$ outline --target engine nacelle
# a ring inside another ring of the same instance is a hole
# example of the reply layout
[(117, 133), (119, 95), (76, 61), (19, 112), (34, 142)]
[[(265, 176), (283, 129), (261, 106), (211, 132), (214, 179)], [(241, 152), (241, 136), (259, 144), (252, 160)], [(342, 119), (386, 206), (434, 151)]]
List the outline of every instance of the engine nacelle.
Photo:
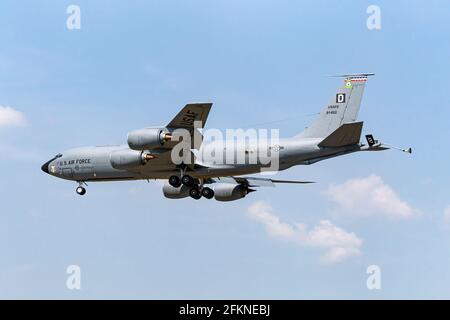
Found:
[(138, 151), (127, 149), (122, 150), (114, 151), (110, 153), (110, 163), (113, 168), (121, 170), (128, 169), (144, 165), (146, 164), (146, 162), (156, 157), (142, 151)]
[(165, 129), (157, 128), (144, 128), (146, 129), (141, 129), (133, 131), (128, 134), (127, 142), (129, 147), (134, 150), (147, 150), (156, 148), (160, 147), (164, 145), (166, 141), (170, 140), (171, 136), (169, 132)]
[(244, 186), (239, 184), (223, 183), (218, 183), (214, 185), (214, 196), (217, 201), (232, 201), (237, 200), (243, 198), (250, 192), (248, 188)]
[(189, 196), (189, 187), (184, 186), (186, 185), (181, 185), (180, 187), (176, 188), (172, 186), (166, 182), (163, 187), (163, 193), (166, 198), (173, 199), (178, 199), (185, 198)]

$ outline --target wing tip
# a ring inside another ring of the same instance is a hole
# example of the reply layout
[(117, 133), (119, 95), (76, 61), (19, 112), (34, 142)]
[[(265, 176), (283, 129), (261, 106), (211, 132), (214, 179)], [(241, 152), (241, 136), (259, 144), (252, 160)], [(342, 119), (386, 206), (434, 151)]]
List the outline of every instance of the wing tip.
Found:
[(189, 102), (185, 104), (187, 105), (185, 106), (192, 106), (194, 105), (199, 106), (212, 106), (213, 104), (213, 102)]

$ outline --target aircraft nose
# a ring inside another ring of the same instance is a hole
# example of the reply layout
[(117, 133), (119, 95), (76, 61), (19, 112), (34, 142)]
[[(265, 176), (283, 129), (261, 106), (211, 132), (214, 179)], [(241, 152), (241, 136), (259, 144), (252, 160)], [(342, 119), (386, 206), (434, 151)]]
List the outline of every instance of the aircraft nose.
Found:
[(48, 174), (49, 172), (49, 165), (52, 160), (50, 160), (48, 161), (41, 166), (41, 170), (44, 172)]

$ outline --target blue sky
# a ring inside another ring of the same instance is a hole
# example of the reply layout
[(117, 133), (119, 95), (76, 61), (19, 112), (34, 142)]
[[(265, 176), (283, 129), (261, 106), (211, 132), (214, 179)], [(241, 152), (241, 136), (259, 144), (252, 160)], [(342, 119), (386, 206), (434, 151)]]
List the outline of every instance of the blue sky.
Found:
[[(0, 298), (149, 298), (153, 299), (244, 298), (300, 299), (311, 298), (450, 298), (450, 221), (449, 172), (448, 130), (450, 80), (449, 3), (442, 1), (338, 1), (75, 1), (2, 1), (0, 5), (0, 120), (7, 115), (10, 122), (0, 122), (1, 205), (0, 222)], [(318, 181), (312, 186), (284, 186), (261, 190), (238, 202), (194, 201), (190, 199), (173, 201), (163, 198), (160, 184), (139, 181), (89, 185), (87, 197), (76, 196), (74, 183), (55, 179), (41, 172), (40, 165), (55, 154), (71, 147), (125, 142), (127, 132), (144, 126), (165, 124), (188, 101), (214, 101), (207, 127), (213, 128), (261, 127), (260, 123), (283, 120), (269, 124), (287, 138), (301, 131), (325, 104), (341, 80), (325, 76), (350, 72), (374, 72), (367, 85), (359, 118), (365, 121), (364, 133), (372, 133), (381, 140), (396, 145), (414, 147), (412, 156), (391, 150), (383, 153), (360, 153), (280, 172), (279, 177)], [(333, 230), (358, 238), (357, 252), (335, 262), (323, 261), (329, 247), (310, 240), (297, 241), (283, 235), (269, 232), (274, 225), (251, 214), (256, 205), (289, 231), (300, 223), (311, 237), (324, 220), (339, 228)], [(82, 290), (66, 289), (66, 267), (73, 264), (81, 266)], [(72, 3), (81, 7), (81, 30), (66, 29), (66, 7)], [(382, 290), (366, 289), (366, 267), (375, 264), (381, 268)], [(366, 29), (367, 9), (373, 3), (381, 8), (382, 30)], [(382, 203), (370, 200), (376, 190), (388, 199)], [(368, 199), (357, 192), (362, 183)]]

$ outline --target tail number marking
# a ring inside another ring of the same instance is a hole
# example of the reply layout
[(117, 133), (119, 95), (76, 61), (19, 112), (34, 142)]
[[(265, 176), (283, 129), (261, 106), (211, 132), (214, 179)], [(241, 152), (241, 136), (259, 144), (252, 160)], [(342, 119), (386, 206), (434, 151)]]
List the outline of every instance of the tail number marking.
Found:
[(346, 94), (344, 93), (339, 93), (337, 94), (336, 95), (336, 103), (345, 103), (346, 99)]

